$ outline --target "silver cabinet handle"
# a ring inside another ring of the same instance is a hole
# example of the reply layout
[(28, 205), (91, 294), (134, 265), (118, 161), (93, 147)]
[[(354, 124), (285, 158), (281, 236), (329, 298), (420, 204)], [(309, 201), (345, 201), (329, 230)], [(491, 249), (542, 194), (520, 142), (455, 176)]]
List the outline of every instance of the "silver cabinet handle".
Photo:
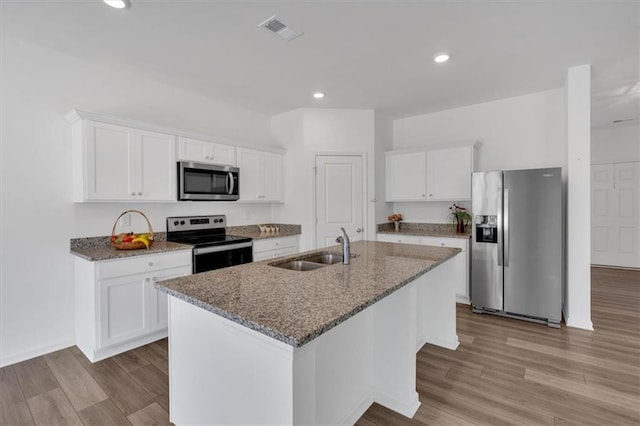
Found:
[(135, 192), (132, 192), (131, 195), (134, 196), (135, 196)]
[(155, 266), (154, 265), (154, 262), (148, 262), (148, 266), (151, 267)]
[(422, 198), (426, 198), (426, 195), (424, 194), (422, 194)]
[(138, 192), (137, 196), (138, 195), (141, 196), (142, 194), (142, 192)]

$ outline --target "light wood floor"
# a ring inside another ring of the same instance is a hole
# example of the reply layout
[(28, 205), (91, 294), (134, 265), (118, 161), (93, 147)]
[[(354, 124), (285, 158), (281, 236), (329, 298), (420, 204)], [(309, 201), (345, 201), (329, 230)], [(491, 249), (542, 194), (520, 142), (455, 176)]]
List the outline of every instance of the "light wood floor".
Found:
[[(415, 424), (460, 425), (474, 424), (483, 425), (552, 425), (559, 424), (640, 425), (640, 272), (594, 268), (592, 272), (592, 316), (595, 332), (563, 327), (559, 330), (521, 321), (471, 313), (468, 306), (458, 305), (458, 334), (461, 344), (456, 352), (427, 345), (417, 354), (417, 387), (422, 405), (413, 419), (407, 419), (375, 403), (357, 423), (362, 426)], [(102, 425), (135, 424), (168, 424), (167, 340), (165, 339), (92, 365), (77, 348), (73, 347), (0, 369), (0, 425), (31, 424), (98, 424)]]

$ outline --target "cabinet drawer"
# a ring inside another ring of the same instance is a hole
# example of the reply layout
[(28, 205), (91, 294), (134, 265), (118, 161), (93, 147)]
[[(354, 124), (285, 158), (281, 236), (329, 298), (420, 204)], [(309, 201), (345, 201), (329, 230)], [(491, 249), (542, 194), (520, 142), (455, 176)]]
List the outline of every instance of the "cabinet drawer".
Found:
[(182, 266), (191, 266), (192, 251), (190, 250), (176, 252), (147, 255), (143, 255), (130, 258), (109, 260), (109, 261), (98, 262), (97, 267), (97, 278), (101, 279), (113, 277), (147, 272)]
[(254, 253), (266, 251), (278, 250), (290, 247), (297, 247), (297, 236), (291, 236), (287, 237), (272, 238), (261, 240), (253, 240), (253, 249)]
[(461, 238), (453, 238), (431, 237), (420, 237), (420, 244), (424, 245), (435, 246), (448, 247), (459, 248), (463, 251), (467, 251), (467, 246), (468, 240)]
[(399, 234), (395, 235), (391, 234), (377, 234), (377, 240), (380, 241), (397, 243), (412, 244), (420, 244), (420, 237), (416, 236)]

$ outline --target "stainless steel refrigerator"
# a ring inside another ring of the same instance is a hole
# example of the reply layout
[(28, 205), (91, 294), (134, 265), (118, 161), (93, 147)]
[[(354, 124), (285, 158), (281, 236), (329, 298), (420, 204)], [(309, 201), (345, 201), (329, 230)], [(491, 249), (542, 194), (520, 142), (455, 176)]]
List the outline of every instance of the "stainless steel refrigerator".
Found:
[(563, 210), (561, 168), (484, 172), (472, 173), (472, 213), (474, 222), (472, 227), (471, 300), (474, 312), (494, 314), (545, 323), (554, 327), (560, 327), (563, 284)]

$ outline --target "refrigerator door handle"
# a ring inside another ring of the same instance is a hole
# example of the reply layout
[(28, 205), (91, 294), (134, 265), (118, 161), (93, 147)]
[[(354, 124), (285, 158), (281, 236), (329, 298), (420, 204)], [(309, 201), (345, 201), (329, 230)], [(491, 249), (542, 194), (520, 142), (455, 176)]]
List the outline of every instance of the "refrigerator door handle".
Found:
[(504, 188), (504, 202), (503, 210), (504, 208), (503, 231), (504, 235), (503, 236), (504, 260), (503, 262), (505, 267), (509, 267), (509, 189)]
[(503, 224), (502, 220), (503, 216), (503, 209), (502, 188), (499, 188), (499, 192), (500, 196), (498, 197), (497, 220), (498, 227), (497, 230), (497, 253), (498, 251), (497, 260), (497, 265), (502, 267), (503, 261)]

